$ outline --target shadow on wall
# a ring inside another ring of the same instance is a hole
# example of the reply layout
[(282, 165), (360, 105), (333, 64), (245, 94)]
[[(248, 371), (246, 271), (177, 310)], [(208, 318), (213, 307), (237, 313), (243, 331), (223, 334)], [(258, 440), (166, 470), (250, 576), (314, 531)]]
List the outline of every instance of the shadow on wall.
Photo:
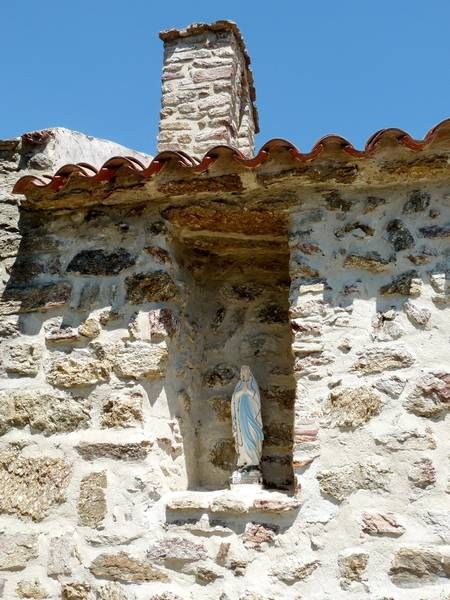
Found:
[(187, 239), (175, 244), (175, 257), (185, 280), (186, 300), (185, 314), (180, 324), (180, 346), (186, 354), (187, 371), (185, 375), (187, 407), (185, 423), (195, 451), (189, 473), (190, 488), (215, 489), (227, 488), (230, 475), (236, 466), (236, 456), (231, 428), (231, 398), (242, 364), (249, 364), (260, 386), (264, 436), (262, 468), (264, 482), (267, 487), (290, 490), (293, 483), (292, 461), (293, 415), (295, 392), (295, 381), (293, 377), (292, 337), (288, 319), (289, 263), (287, 240), (263, 243), (253, 239), (215, 239), (214, 250), (206, 240), (204, 248), (199, 248), (199, 241)]

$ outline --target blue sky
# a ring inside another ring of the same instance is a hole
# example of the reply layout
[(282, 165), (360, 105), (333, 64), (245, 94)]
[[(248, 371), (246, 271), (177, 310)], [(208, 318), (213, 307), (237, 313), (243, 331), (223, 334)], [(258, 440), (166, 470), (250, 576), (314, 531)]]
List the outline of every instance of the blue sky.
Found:
[(338, 132), (360, 148), (374, 131), (391, 126), (403, 128), (416, 137), (422, 137), (429, 128), (450, 115), (450, 2), (446, 0), (277, 0), (169, 1), (139, 0), (39, 0), (12, 0), (2, 3), (0, 46), (2, 61), (2, 85), (0, 95), (0, 138), (13, 137), (26, 131), (55, 126), (62, 126), (116, 141), (130, 147), (154, 154), (159, 112), (162, 45), (157, 33), (162, 29), (184, 26), (192, 22), (228, 19), (236, 21), (244, 35), (253, 65), (261, 127), (257, 147), (272, 137), (286, 137), (306, 152), (322, 135)]

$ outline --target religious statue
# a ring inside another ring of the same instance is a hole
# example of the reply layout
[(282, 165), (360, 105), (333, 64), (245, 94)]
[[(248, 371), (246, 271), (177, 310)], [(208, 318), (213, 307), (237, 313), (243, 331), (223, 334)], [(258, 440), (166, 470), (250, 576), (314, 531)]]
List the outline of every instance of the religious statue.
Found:
[(255, 471), (256, 477), (255, 482), (260, 482), (259, 469), (262, 452), (262, 443), (264, 438), (262, 425), (260, 395), (258, 385), (248, 365), (241, 366), (240, 378), (234, 390), (231, 402), (232, 426), (237, 456), (238, 473), (233, 474), (232, 483), (240, 483), (246, 478), (241, 475)]

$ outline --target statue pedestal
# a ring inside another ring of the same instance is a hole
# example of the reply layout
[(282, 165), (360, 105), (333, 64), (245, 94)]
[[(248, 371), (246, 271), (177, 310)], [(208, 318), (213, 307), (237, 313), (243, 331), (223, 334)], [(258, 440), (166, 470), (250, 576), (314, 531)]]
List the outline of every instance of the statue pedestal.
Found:
[(259, 469), (253, 469), (249, 471), (240, 471), (238, 470), (234, 471), (230, 479), (230, 489), (245, 488), (262, 489), (262, 478), (261, 473)]

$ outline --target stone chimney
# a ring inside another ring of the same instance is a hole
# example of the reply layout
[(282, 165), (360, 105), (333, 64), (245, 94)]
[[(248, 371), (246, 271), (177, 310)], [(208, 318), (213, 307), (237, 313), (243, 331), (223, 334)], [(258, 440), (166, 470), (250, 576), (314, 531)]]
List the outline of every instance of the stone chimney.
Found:
[(212, 24), (194, 24), (183, 30), (173, 29), (159, 33), (164, 43), (164, 59), (162, 81), (162, 108), (159, 128), (158, 151), (171, 150), (183, 151), (199, 160), (212, 147), (218, 145), (230, 145), (248, 157), (253, 156), (255, 147), (255, 135), (259, 130), (252, 73), (249, 67), (250, 60), (238, 27), (230, 21), (218, 21)]

